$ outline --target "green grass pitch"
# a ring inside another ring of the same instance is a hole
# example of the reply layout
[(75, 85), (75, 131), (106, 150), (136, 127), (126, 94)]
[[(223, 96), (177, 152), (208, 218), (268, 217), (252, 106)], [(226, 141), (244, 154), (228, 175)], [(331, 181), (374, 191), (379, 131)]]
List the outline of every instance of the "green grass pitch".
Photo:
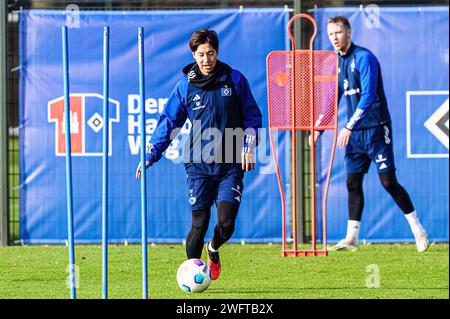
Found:
[[(181, 245), (149, 245), (149, 298), (166, 299), (233, 299), (322, 299), (349, 298), (353, 299), (402, 298), (449, 298), (449, 244), (435, 244), (426, 252), (418, 254), (413, 244), (380, 244), (364, 245), (356, 252), (330, 252), (329, 257), (281, 257), (281, 245), (255, 244), (240, 245), (227, 243), (221, 250), (222, 270), (221, 278), (212, 282), (208, 290), (200, 294), (186, 294), (179, 289), (176, 282), (177, 267), (185, 258), (185, 247)], [(0, 298), (19, 298), (30, 299), (52, 298), (63, 299), (71, 297), (67, 284), (68, 247), (58, 246), (20, 246), (0, 247)], [(141, 245), (109, 245), (109, 298), (141, 298)], [(76, 262), (79, 272), (78, 298), (101, 298), (101, 245), (76, 245)], [(202, 258), (206, 258), (204, 251)]]

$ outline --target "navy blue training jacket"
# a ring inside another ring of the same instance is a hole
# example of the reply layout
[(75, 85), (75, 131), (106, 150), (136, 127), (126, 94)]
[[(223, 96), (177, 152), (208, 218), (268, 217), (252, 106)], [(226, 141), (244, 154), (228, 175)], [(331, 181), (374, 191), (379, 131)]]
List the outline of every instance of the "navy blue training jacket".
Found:
[(338, 54), (339, 58), (339, 100), (343, 95), (346, 98), (348, 121), (345, 127), (350, 130), (357, 130), (379, 126), (391, 122), (390, 116), (384, 91), (380, 66), (378, 61), (374, 54), (367, 49), (356, 45), (352, 43), (347, 53), (342, 56)]
[[(200, 88), (191, 84), (186, 74), (178, 82), (169, 97), (165, 108), (160, 117), (156, 128), (146, 149), (146, 159), (151, 165), (159, 160), (188, 117), (192, 124), (189, 141), (189, 153), (184, 156), (189, 156), (189, 160), (185, 160), (186, 172), (210, 175), (224, 174), (232, 170), (241, 171), (241, 165), (236, 159), (240, 158), (241, 149), (246, 151), (253, 150), (258, 144), (258, 132), (262, 125), (262, 115), (250, 89), (247, 79), (237, 70), (229, 68), (229, 72), (221, 76), (215, 85), (206, 89)], [(214, 140), (217, 148), (225, 149), (225, 133), (226, 129), (242, 128), (247, 134), (239, 141), (234, 141), (238, 145), (233, 150), (239, 150), (239, 154), (232, 153), (233, 162), (225, 161), (226, 151), (222, 155), (222, 161), (206, 162), (200, 157), (198, 152), (200, 144), (202, 149), (212, 142), (213, 138), (204, 140), (201, 135), (207, 128), (216, 128), (223, 138)], [(250, 132), (245, 131), (250, 128)]]

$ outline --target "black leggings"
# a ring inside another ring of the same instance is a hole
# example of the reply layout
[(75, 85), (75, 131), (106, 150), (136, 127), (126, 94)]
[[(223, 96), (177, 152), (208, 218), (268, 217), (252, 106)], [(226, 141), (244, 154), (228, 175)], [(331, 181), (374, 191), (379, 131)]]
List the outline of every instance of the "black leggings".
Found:
[[(195, 258), (201, 258), (202, 251), (204, 243), (204, 238), (208, 228), (211, 214), (209, 207), (208, 209), (192, 211), (192, 224), (190, 232), (188, 234), (186, 242), (186, 253), (188, 259)], [(217, 206), (218, 218), (218, 222), (214, 229), (214, 236), (212, 240), (212, 245), (214, 249), (219, 249), (220, 246), (231, 238), (235, 228), (235, 222), (238, 211), (238, 206), (229, 202), (219, 202)]]
[[(361, 221), (364, 204), (363, 181), (364, 173), (347, 173), (347, 187), (349, 195), (348, 198), (349, 220)], [(384, 173), (380, 173), (379, 178), (381, 183), (384, 188), (392, 197), (404, 214), (409, 214), (415, 210), (410, 198), (406, 191), (399, 183), (396, 178), (395, 171)]]

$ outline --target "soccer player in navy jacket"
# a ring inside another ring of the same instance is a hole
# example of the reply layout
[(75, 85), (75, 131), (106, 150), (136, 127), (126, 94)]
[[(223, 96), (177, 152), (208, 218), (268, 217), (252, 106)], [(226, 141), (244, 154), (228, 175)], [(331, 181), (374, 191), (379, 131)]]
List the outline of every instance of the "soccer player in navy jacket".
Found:
[[(160, 117), (156, 128), (146, 149), (146, 167), (151, 166), (161, 158), (163, 153), (169, 146), (172, 140), (188, 118), (193, 123), (184, 160), (187, 176), (189, 203), (192, 214), (192, 225), (186, 241), (187, 259), (200, 258), (210, 218), (210, 208), (214, 202), (217, 206), (218, 222), (214, 229), (214, 236), (207, 244), (208, 264), (211, 269), (211, 277), (214, 281), (220, 275), (221, 267), (219, 256), (219, 248), (232, 236), (244, 186), (243, 181), (244, 172), (253, 170), (255, 163), (254, 151), (258, 141), (258, 132), (262, 125), (262, 115), (253, 96), (247, 80), (243, 74), (218, 60), (219, 40), (216, 32), (208, 29), (200, 29), (191, 36), (189, 43), (195, 62), (184, 67), (182, 79), (176, 84)], [(139, 164), (135, 175), (139, 180), (141, 173), (141, 168)]]
[[(355, 45), (351, 40), (351, 27), (347, 18), (343, 16), (337, 16), (328, 20), (327, 30), (329, 39), (339, 56), (339, 99), (344, 95), (346, 100), (348, 120), (345, 127), (341, 129), (338, 136), (337, 145), (341, 148), (345, 147), (345, 162), (347, 173), (348, 204), (349, 214), (346, 237), (331, 249), (336, 250), (357, 249), (358, 245), (360, 224), (364, 204), (363, 183), (364, 174), (366, 174), (372, 161), (376, 166), (381, 184), (392, 197), (405, 216), (409, 223), (415, 239), (418, 252), (425, 251), (429, 245), (427, 233), (420, 222), (412, 202), (407, 192), (398, 182), (395, 173), (391, 120), (384, 91), (379, 62), (372, 52), (365, 48)], [(314, 143), (322, 132), (316, 131), (314, 137)], [(309, 142), (312, 143), (312, 135)]]

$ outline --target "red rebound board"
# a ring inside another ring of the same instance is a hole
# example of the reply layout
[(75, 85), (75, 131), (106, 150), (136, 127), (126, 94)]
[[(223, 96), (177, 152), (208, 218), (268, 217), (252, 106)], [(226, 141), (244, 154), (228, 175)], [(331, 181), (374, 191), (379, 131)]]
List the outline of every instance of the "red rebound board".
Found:
[[(335, 128), (338, 96), (337, 88), (338, 74), (338, 60), (336, 54), (331, 51), (296, 50), (298, 51), (272, 51), (267, 58), (267, 70), (269, 117), (269, 128), (274, 129), (287, 130), (285, 129), (310, 130), (312, 125), (311, 117), (312, 111), (311, 105), (312, 93), (314, 100), (314, 129), (326, 130)], [(314, 89), (311, 90), (312, 73), (314, 81)], [(292, 81), (293, 77), (297, 81)]]

